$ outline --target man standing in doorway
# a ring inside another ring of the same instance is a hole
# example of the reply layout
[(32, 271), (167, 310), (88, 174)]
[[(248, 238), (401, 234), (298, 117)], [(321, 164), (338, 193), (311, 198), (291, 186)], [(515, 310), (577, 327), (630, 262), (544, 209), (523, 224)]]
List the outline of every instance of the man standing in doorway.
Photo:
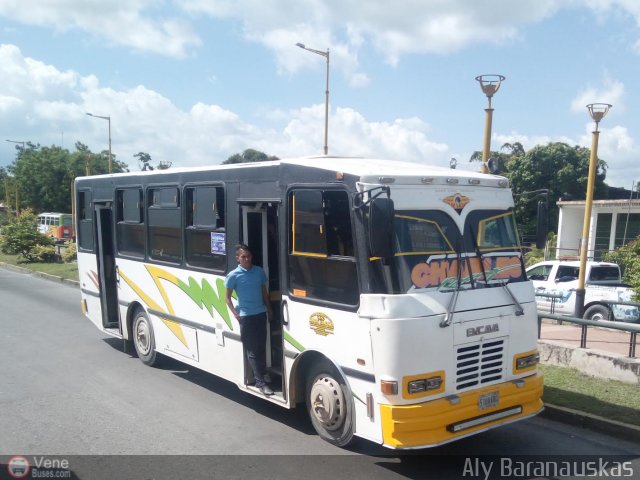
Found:
[[(271, 320), (272, 314), (267, 285), (268, 281), (263, 269), (259, 266), (252, 264), (252, 253), (247, 245), (239, 244), (236, 248), (236, 259), (239, 263), (238, 267), (227, 275), (224, 282), (226, 289), (226, 302), (231, 312), (240, 323), (241, 337), (255, 380), (255, 385), (265, 395), (273, 395), (273, 391), (265, 380), (266, 370), (266, 354), (265, 349), (267, 329), (267, 319)], [(232, 294), (235, 289), (237, 296), (237, 306), (233, 305)]]

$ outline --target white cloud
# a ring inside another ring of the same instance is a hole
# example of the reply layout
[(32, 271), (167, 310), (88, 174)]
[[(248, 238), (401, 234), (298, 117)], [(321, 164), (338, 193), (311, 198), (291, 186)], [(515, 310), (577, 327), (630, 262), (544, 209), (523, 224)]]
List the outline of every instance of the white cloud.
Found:
[(200, 45), (201, 41), (188, 23), (181, 19), (154, 17), (151, 12), (154, 3), (147, 0), (51, 0), (46, 1), (30, 0), (0, 0), (0, 15), (25, 24), (53, 28), (59, 31), (80, 30), (91, 35), (105, 38), (113, 45), (132, 47), (137, 50), (153, 52), (157, 54), (184, 58), (189, 48)]
[[(288, 111), (263, 112), (259, 126), (245, 121), (237, 114), (218, 105), (197, 103), (188, 109), (181, 109), (164, 96), (143, 86), (122, 90), (102, 87), (95, 76), (83, 77), (72, 71), (61, 71), (52, 66), (23, 56), (19, 49), (11, 45), (1, 45), (0, 50), (0, 77), (8, 78), (7, 71), (18, 77), (10, 83), (0, 83), (0, 108), (7, 123), (30, 124), (30, 132), (25, 140), (46, 145), (59, 142), (63, 131), (66, 149), (79, 140), (95, 151), (106, 150), (108, 142), (106, 120), (87, 117), (86, 112), (111, 117), (112, 148), (118, 159), (137, 169), (137, 162), (132, 156), (141, 151), (149, 153), (155, 162), (170, 161), (176, 166), (193, 166), (218, 164), (233, 154), (248, 148), (255, 148), (280, 157), (301, 156), (321, 154), (324, 141), (324, 104)], [(353, 109), (339, 107), (329, 118), (329, 153), (334, 154), (380, 157), (443, 165), (448, 163), (448, 147), (429, 138), (430, 126), (419, 118), (396, 119), (390, 122), (372, 122)]]
[(403, 55), (415, 53), (446, 54), (476, 43), (498, 43), (516, 37), (518, 26), (543, 19), (558, 10), (558, 2), (554, 0), (488, 0), (481, 2), (462, 0), (427, 2), (413, 1), (391, 6), (388, 2), (377, 1), (345, 0), (334, 2), (272, 0), (268, 2), (253, 0), (188, 0), (180, 3), (184, 9), (193, 14), (206, 14), (217, 18), (236, 19), (242, 23), (246, 37), (263, 44), (274, 52), (280, 71), (290, 73), (309, 67), (314, 59), (306, 58), (292, 47), (298, 41), (320, 50), (330, 47), (335, 67), (344, 73), (353, 86), (367, 85), (368, 80), (360, 68), (358, 58), (359, 50), (368, 44), (379, 52), (390, 64), (395, 65)]
[[(605, 128), (601, 124), (598, 145), (598, 157), (608, 163), (608, 168), (606, 182), (610, 185), (620, 187), (631, 188), (631, 181), (640, 181), (640, 169), (638, 160), (640, 159), (640, 147), (630, 135), (627, 128), (622, 126), (617, 125), (610, 128)], [(592, 139), (593, 122), (585, 125), (585, 132), (579, 140), (581, 145), (590, 148)]]
[(612, 104), (614, 109), (620, 111), (624, 111), (624, 85), (621, 81), (614, 80), (605, 75), (602, 87), (599, 88), (591, 86), (584, 87), (571, 102), (571, 109), (573, 112), (586, 113), (586, 105), (594, 103), (605, 103)]

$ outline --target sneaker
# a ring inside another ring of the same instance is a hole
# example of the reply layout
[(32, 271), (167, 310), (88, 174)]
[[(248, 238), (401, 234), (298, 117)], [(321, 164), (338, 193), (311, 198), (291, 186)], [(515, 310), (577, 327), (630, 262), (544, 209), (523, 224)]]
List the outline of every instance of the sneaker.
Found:
[(269, 396), (274, 394), (274, 391), (266, 384), (259, 387), (261, 392), (266, 396)]

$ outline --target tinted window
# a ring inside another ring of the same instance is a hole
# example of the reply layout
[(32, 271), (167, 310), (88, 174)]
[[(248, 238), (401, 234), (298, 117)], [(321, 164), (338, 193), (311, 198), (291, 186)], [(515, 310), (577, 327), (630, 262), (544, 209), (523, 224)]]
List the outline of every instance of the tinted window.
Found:
[(149, 237), (149, 257), (153, 259), (175, 263), (182, 263), (181, 212), (179, 206), (179, 192), (175, 186), (149, 189), (148, 227)]
[(354, 251), (350, 208), (348, 195), (345, 191), (331, 190), (296, 190), (289, 195), (289, 204), (291, 232), (289, 250), (289, 288), (292, 295), (350, 305), (356, 305), (359, 300), (359, 290)]
[(226, 263), (226, 245), (224, 189), (221, 187), (201, 186), (185, 188), (185, 210), (186, 218), (185, 239), (186, 261), (189, 265), (221, 271), (225, 271)]
[(92, 218), (93, 218), (91, 200), (92, 200), (91, 191), (81, 190), (78, 193), (77, 217), (78, 233), (78, 245), (79, 249), (93, 251), (94, 247), (93, 225)]
[(143, 193), (141, 188), (134, 189), (118, 190), (116, 196), (116, 201), (117, 205), (116, 212), (117, 217), (116, 228), (116, 241), (117, 249), (120, 254), (144, 258), (145, 238), (143, 216)]

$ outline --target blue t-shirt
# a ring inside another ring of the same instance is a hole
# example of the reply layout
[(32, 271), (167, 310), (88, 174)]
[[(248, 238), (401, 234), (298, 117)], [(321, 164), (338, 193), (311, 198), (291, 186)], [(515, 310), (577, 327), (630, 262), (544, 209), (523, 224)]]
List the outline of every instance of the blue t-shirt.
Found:
[(227, 275), (224, 282), (225, 287), (236, 291), (238, 299), (238, 303), (236, 308), (240, 316), (247, 316), (254, 315), (266, 312), (267, 309), (264, 303), (262, 286), (267, 284), (267, 278), (262, 268), (254, 264), (249, 271), (238, 264), (238, 267)]

